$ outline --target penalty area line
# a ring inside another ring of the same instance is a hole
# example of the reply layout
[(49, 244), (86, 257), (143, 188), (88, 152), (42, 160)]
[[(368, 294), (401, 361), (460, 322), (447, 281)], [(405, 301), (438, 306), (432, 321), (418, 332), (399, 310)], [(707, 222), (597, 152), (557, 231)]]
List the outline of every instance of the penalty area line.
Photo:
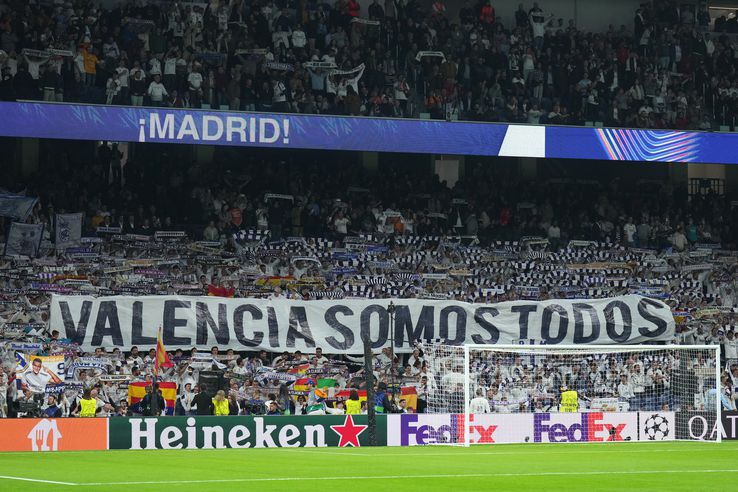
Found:
[(55, 481), (49, 480), (28, 478), (24, 477), (8, 476), (4, 476), (0, 475), (0, 479), (22, 481), (40, 483), (59, 485), (75, 486), (80, 484), (69, 482)]
[(398, 475), (323, 477), (276, 477), (217, 479), (186, 480), (138, 481), (116, 482), (86, 482), (68, 485), (87, 486), (130, 485), (183, 484), (228, 483), (311, 481), (328, 481), (366, 479), (380, 480), (397, 479), (428, 479), (451, 478), (496, 478), (519, 477), (558, 476), (618, 475), (682, 474), (701, 473), (737, 473), (738, 469), (705, 469), (701, 470), (674, 470), (604, 471), (562, 472), (499, 473), (453, 474)]

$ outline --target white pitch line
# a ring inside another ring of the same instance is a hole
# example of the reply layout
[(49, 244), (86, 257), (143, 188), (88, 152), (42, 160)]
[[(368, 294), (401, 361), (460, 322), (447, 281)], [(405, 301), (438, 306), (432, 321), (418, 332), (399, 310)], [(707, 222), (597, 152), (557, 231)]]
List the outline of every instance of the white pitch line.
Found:
[(69, 482), (55, 481), (39, 479), (11, 476), (1, 476), (0, 474), (0, 479), (23, 481), (41, 483), (60, 485), (74, 486), (79, 484)]
[(309, 453), (326, 454), (346, 456), (355, 456), (368, 457), (381, 456), (376, 454), (363, 453), (351, 452), (344, 452), (340, 450), (335, 450), (329, 451), (330, 448), (325, 448), (325, 451), (321, 449), (299, 448), (282, 448), (285, 449), (294, 449), (294, 453)]
[[(463, 456), (466, 458), (485, 455), (539, 455), (562, 454), (587, 454), (624, 453), (628, 454), (633, 453), (674, 452), (684, 453), (684, 449), (663, 448), (649, 449), (628, 450), (621, 448), (611, 449), (592, 451), (579, 450), (575, 451), (535, 451), (537, 452), (515, 451), (473, 452)], [(385, 453), (375, 454), (335, 451), (311, 450), (309, 452), (325, 454), (334, 454), (348, 456), (354, 456), (384, 458), (390, 456), (407, 456), (407, 453)], [(420, 457), (431, 456), (461, 456), (463, 452), (421, 452)], [(729, 452), (731, 451), (738, 452), (738, 448), (716, 448), (712, 449), (700, 449), (700, 453), (705, 452)], [(305, 452), (304, 448), (295, 448), (295, 453)]]
[[(472, 453), (463, 456), (466, 458), (477, 455), (538, 455), (561, 454), (589, 454), (591, 455), (613, 453), (622, 454), (664, 452), (677, 452), (682, 453), (686, 450), (665, 449), (641, 450), (633, 450), (611, 449), (613, 450), (591, 451), (570, 451), (566, 452), (560, 451), (534, 452), (517, 452), (513, 451), (487, 452), (480, 452)], [(460, 456), (460, 453), (422, 453), (421, 456)], [(380, 455), (383, 457), (390, 456), (408, 456), (400, 453), (388, 453)], [(700, 453), (707, 451), (711, 450), (700, 450)], [(723, 452), (727, 450), (716, 450), (715, 451)]]
[(557, 472), (507, 473), (473, 474), (397, 475), (371, 476), (318, 477), (278, 477), (193, 480), (149, 481), (105, 482), (76, 483), (77, 486), (137, 485), (220, 483), (255, 482), (320, 481), (358, 480), (421, 479), (456, 478), (493, 478), (516, 477), (563, 476), (612, 475), (634, 475), (667, 474), (716, 473), (737, 473), (738, 469), (705, 469), (701, 470), (652, 470), (630, 471), (611, 471)]

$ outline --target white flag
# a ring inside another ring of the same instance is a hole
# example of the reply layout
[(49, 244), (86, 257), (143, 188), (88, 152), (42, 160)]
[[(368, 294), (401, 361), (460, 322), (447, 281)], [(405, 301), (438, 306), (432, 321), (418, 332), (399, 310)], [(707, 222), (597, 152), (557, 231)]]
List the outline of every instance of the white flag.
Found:
[(43, 224), (26, 224), (13, 222), (9, 231), (5, 247), (5, 256), (24, 256), (32, 258), (37, 257), (43, 234)]
[(71, 214), (56, 214), (56, 234), (55, 239), (56, 249), (60, 251), (67, 248), (80, 246), (81, 242), (83, 215), (82, 213), (73, 213)]

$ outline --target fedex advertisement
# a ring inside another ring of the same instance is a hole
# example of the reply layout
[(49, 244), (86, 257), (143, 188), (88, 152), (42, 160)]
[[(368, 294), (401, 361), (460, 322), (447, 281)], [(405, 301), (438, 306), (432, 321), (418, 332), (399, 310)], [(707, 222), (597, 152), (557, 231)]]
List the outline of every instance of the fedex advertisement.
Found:
[(483, 414), (471, 415), (468, 429), (465, 427), (464, 414), (392, 414), (387, 416), (388, 446), (409, 446), (433, 444), (448, 444), (463, 443), (467, 434), (471, 444), (518, 443), (525, 442), (526, 430), (532, 429), (533, 423), (533, 414)]
[(630, 441), (638, 439), (638, 412), (592, 412), (588, 413), (534, 413), (532, 441), (537, 443), (578, 442)]
[(404, 414), (387, 416), (387, 445), (392, 446), (410, 446), (436, 444), (462, 444), (467, 436), (471, 444), (534, 443), (613, 442), (675, 440), (675, 412), (590, 412), (585, 413), (547, 413), (483, 414), (471, 415), (467, 429), (463, 414)]

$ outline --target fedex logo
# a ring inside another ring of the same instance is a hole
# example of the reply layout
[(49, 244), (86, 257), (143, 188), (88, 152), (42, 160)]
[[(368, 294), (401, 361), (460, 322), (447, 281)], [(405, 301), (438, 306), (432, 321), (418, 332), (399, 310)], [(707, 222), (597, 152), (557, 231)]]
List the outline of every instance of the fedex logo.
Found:
[[(625, 437), (622, 435), (627, 423), (614, 423), (603, 421), (619, 414), (603, 414), (603, 412), (560, 414), (539, 413), (534, 415), (534, 442), (594, 442), (630, 440), (630, 436)], [(554, 415), (560, 422), (551, 424), (550, 421)]]
[[(422, 414), (402, 414), (400, 425), (400, 446), (464, 442), (466, 433), (464, 415), (460, 414), (430, 415)], [(485, 425), (474, 421), (474, 415), (470, 415), (469, 438), (471, 443), (494, 443), (494, 433), (497, 428), (497, 425)]]

